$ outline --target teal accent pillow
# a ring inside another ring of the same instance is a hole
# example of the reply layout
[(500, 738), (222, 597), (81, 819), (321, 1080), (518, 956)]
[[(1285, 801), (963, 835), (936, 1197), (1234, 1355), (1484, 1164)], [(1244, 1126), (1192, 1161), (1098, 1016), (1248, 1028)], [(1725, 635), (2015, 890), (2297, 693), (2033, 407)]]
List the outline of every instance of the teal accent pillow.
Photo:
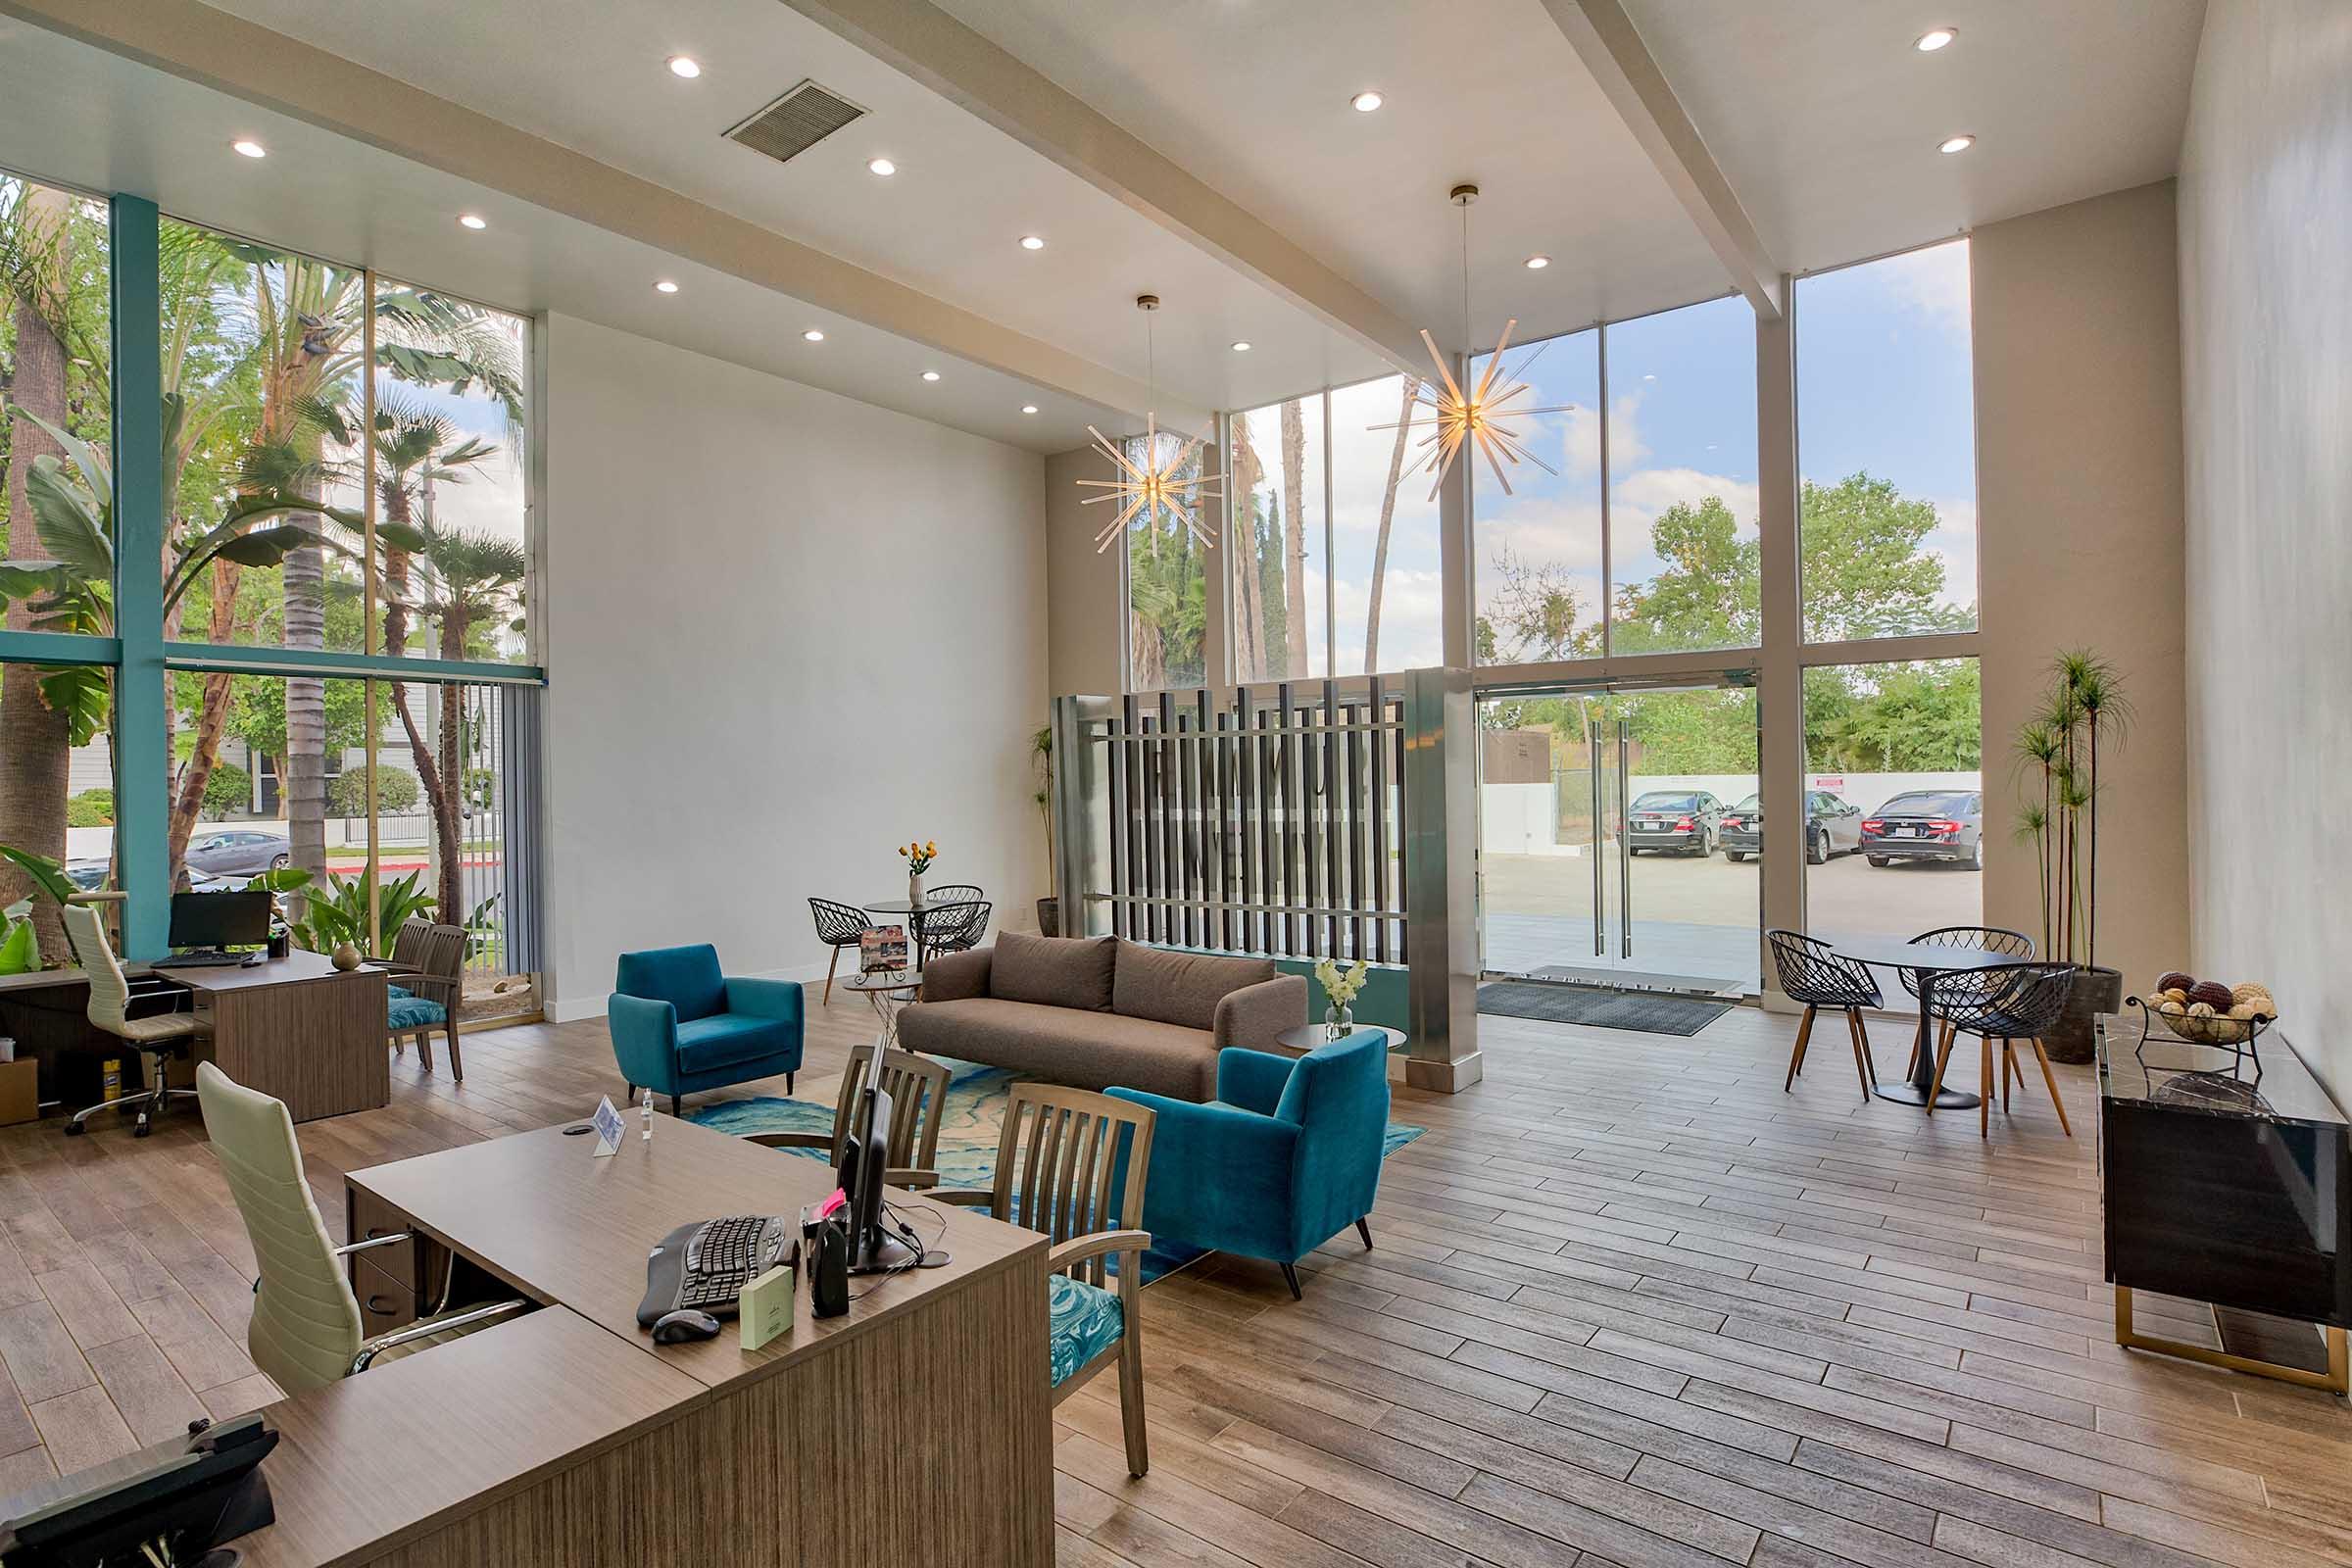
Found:
[(1049, 1277), (1050, 1355), (1053, 1385), (1057, 1387), (1121, 1337), (1124, 1325), (1123, 1306), (1116, 1293), (1057, 1273)]

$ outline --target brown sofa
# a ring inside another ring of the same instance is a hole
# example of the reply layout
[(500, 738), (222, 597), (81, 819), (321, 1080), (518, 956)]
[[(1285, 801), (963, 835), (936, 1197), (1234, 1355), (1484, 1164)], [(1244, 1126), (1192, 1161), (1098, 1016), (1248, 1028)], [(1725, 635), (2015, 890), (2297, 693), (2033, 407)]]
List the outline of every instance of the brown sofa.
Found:
[(1117, 1085), (1197, 1102), (1213, 1099), (1218, 1050), (1230, 1045), (1268, 1050), (1277, 1034), (1305, 1022), (1308, 985), (1304, 977), (1280, 975), (1270, 959), (1189, 954), (1137, 945), (1115, 938), (1050, 938), (1005, 932), (989, 948), (932, 958), (925, 966), (920, 1004), (906, 1008), (898, 1019), (900, 1044), (910, 1051), (1001, 1067), (1071, 1087), (1099, 1090)]

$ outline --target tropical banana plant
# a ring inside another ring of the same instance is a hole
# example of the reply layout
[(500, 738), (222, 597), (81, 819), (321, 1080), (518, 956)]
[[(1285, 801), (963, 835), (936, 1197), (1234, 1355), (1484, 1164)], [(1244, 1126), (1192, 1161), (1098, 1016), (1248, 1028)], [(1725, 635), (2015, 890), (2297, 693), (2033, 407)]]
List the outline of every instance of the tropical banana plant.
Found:
[(295, 943), (310, 951), (326, 953), (345, 941), (368, 954), (380, 956), (390, 951), (392, 937), (408, 919), (432, 912), (436, 900), (421, 888), (421, 872), (412, 872), (397, 881), (383, 883), (380, 899), (380, 923), (370, 933), (369, 916), (377, 875), (372, 863), (358, 876), (345, 879), (327, 877), (325, 890), (309, 894), (305, 918), (290, 927)]
[[(0, 974), (29, 973), (42, 967), (42, 956), (30, 913), (34, 901), (29, 895), (0, 910)], [(0, 844), (0, 858), (18, 867), (37, 891), (62, 907), (77, 891), (55, 859), (10, 845)]]

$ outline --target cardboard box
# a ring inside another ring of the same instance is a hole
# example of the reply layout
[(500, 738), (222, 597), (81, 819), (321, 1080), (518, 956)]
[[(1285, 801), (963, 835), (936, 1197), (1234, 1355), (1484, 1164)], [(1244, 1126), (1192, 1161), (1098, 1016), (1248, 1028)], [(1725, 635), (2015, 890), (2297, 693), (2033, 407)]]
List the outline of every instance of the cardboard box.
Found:
[(0, 1126), (33, 1121), (38, 1115), (38, 1060), (27, 1056), (16, 1060), (0, 1063)]

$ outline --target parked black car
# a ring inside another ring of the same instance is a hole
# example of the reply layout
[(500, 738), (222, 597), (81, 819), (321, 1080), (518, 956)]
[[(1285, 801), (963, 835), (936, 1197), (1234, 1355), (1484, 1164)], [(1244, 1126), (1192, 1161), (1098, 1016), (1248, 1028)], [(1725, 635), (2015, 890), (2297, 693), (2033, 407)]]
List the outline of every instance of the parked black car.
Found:
[[(1861, 848), (1861, 810), (1831, 792), (1816, 790), (1807, 792), (1808, 820), (1805, 856), (1808, 863), (1820, 864), (1837, 855), (1853, 853)], [(1726, 811), (1719, 824), (1718, 843), (1729, 861), (1738, 862), (1762, 853), (1762, 825), (1760, 796), (1753, 795)]]
[(1705, 791), (1645, 792), (1634, 801), (1629, 815), (1628, 846), (1636, 853), (1647, 851), (1706, 855), (1714, 848), (1723, 811), (1721, 800)]
[(1862, 847), (1871, 865), (1884, 867), (1897, 860), (1935, 860), (1957, 863), (1968, 869), (1982, 868), (1982, 793), (1977, 791), (1912, 791), (1890, 799), (1880, 810), (1861, 820)]

